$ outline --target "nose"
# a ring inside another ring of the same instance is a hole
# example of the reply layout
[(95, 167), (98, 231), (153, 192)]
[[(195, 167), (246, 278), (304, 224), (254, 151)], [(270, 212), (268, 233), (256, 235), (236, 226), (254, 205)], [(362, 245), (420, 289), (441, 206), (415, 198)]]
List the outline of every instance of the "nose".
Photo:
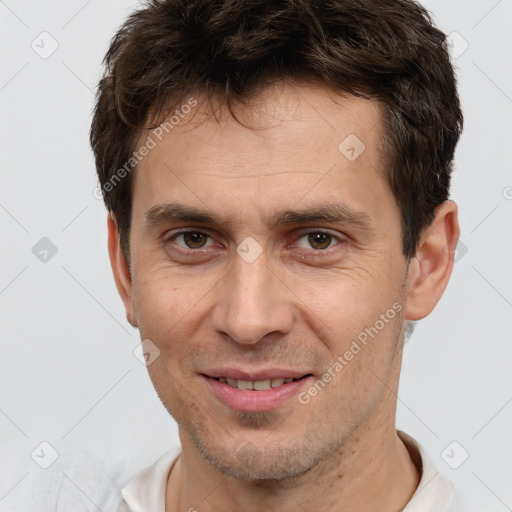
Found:
[(269, 333), (288, 334), (291, 330), (294, 318), (292, 294), (280, 278), (270, 269), (264, 252), (254, 261), (249, 263), (237, 255), (234, 259), (234, 264), (220, 285), (222, 289), (212, 315), (213, 326), (216, 332), (229, 337), (241, 344), (255, 344)]

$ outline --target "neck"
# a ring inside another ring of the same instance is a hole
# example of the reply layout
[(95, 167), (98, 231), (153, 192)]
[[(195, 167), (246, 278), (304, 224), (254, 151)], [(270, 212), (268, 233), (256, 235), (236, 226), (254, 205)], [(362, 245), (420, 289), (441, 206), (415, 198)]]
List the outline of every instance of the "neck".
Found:
[(237, 480), (219, 473), (204, 460), (185, 434), (180, 431), (180, 435), (183, 451), (170, 475), (166, 496), (166, 511), (179, 510), (210, 512), (242, 510), (253, 512), (264, 510), (295, 511), (299, 508), (307, 510), (322, 510), (355, 511), (378, 510), (382, 512), (396, 512), (404, 508), (414, 493), (419, 483), (419, 473), (411, 458), (407, 448), (398, 436), (393, 422), (381, 423), (379, 428), (367, 421), (357, 429), (341, 447), (303, 475), (281, 481), (253, 480)]

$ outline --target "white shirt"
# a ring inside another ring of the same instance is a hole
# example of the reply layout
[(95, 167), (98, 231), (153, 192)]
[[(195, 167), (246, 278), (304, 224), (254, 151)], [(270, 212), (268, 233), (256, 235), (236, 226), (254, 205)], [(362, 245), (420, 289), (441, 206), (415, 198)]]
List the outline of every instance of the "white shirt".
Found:
[[(168, 476), (174, 464), (181, 453), (181, 447), (175, 447), (167, 452), (154, 463), (137, 474), (121, 491), (123, 499), (119, 506), (117, 512), (165, 512), (165, 494)], [(420, 482), (413, 496), (402, 512), (464, 512), (454, 501), (454, 489), (452, 483), (447, 479), (439, 474), (428, 456), (419, 443), (405, 433), (398, 431), (399, 436), (405, 444), (416, 448), (420, 455), (422, 468)]]

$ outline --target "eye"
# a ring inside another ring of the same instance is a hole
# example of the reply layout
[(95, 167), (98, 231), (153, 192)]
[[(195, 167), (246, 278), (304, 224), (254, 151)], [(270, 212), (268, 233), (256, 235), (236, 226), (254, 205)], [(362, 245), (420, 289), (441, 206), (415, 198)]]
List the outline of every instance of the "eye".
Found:
[(328, 249), (332, 247), (341, 241), (339, 238), (327, 232), (317, 230), (307, 233), (300, 237), (296, 245), (301, 248), (306, 249), (312, 248), (318, 251), (322, 251)]
[(200, 249), (208, 247), (207, 242), (210, 236), (202, 232), (198, 231), (180, 231), (167, 238), (166, 242), (167, 241), (173, 241), (179, 246), (185, 249)]

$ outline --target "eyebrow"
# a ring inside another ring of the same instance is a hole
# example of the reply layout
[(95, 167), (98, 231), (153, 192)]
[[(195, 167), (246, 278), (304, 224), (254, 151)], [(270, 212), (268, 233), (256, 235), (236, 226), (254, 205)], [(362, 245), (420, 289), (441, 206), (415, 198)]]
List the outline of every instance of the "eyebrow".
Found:
[[(342, 203), (329, 203), (316, 205), (309, 208), (296, 210), (287, 209), (277, 211), (268, 224), (272, 227), (287, 225), (318, 222), (333, 223), (339, 223), (369, 230), (371, 229), (371, 217), (365, 212), (356, 210)], [(146, 227), (151, 227), (166, 223), (183, 222), (230, 227), (232, 223), (211, 212), (177, 202), (169, 202), (156, 205), (145, 212)]]

